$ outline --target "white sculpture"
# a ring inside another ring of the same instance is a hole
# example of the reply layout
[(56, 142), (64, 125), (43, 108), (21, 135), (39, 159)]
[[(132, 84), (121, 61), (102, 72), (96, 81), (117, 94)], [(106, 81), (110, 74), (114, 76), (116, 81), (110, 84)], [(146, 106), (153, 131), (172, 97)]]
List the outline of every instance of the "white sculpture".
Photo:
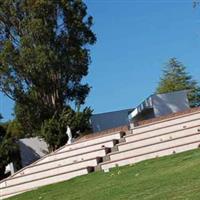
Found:
[(72, 135), (70, 127), (67, 125), (67, 128), (66, 133), (68, 137), (67, 145), (68, 144), (72, 144)]
[(5, 173), (5, 174), (9, 172), (12, 174), (10, 175), (14, 174), (14, 166), (12, 162), (10, 163), (6, 166)]

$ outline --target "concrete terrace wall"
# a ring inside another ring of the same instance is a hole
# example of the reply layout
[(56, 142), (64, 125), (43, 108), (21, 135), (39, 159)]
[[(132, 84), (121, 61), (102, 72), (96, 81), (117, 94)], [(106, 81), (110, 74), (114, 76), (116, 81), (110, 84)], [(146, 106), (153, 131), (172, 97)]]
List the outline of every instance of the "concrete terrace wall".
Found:
[(137, 127), (144, 125), (147, 125), (152, 123), (159, 122), (159, 121), (162, 122), (164, 120), (170, 119), (176, 117), (182, 117), (183, 115), (192, 113), (198, 111), (200, 111), (200, 107), (196, 107), (198, 108), (190, 108), (183, 111), (178, 112), (169, 114), (167, 115), (154, 118), (150, 119), (137, 122)]
[(193, 108), (186, 111), (163, 117), (149, 123), (141, 125), (130, 130), (128, 130), (128, 126), (122, 126), (120, 130), (127, 130), (126, 133), (115, 129), (110, 129), (111, 132), (101, 132), (97, 134), (93, 134), (86, 136), (70, 145), (65, 145), (51, 154), (45, 156), (34, 163), (24, 168), (8, 178), (0, 182), (1, 199), (23, 192), (34, 189), (41, 186), (46, 185), (73, 178), (74, 177), (86, 174), (94, 170), (108, 170), (113, 167), (126, 165), (142, 161), (143, 160), (159, 157), (182, 152), (197, 148), (199, 148), (200, 142), (200, 108)]
[(197, 148), (199, 148), (200, 142), (200, 108), (194, 108), (178, 114), (171, 115), (164, 119), (152, 122), (148, 124), (143, 125), (136, 127), (131, 130), (132, 133), (124, 137), (125, 142), (117, 145), (119, 151), (109, 153), (106, 157), (106, 162), (100, 163), (101, 169), (106, 170), (113, 167), (126, 165), (138, 162), (144, 160), (182, 152)]
[(124, 135), (126, 133), (118, 132), (104, 134), (103, 135), (90, 138), (86, 140), (77, 141), (70, 145), (65, 145), (59, 149), (52, 153), (43, 157), (30, 165), (25, 167), (6, 179), (0, 181), (0, 188), (1, 200), (6, 198), (23, 192), (28, 191), (41, 186), (50, 184), (70, 179), (74, 177), (86, 174), (90, 172), (94, 171), (94, 169), (103, 159), (111, 150), (111, 148), (115, 146)]

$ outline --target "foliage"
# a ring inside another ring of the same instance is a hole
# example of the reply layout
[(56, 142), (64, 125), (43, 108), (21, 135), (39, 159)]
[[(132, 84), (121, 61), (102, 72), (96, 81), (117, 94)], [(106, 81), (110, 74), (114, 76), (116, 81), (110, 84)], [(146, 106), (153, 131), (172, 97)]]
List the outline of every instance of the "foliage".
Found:
[(11, 120), (13, 121), (9, 121), (7, 127), (6, 131), (9, 136), (10, 134), (10, 137), (17, 139), (24, 138), (25, 136), (24, 130), (23, 129), (20, 123), (16, 120)]
[(200, 88), (195, 80), (193, 80), (191, 75), (189, 75), (186, 71), (186, 67), (180, 62), (175, 58), (171, 58), (168, 62), (163, 71), (163, 74), (159, 84), (156, 91), (158, 93), (164, 93), (182, 90), (188, 90), (189, 92), (188, 98), (189, 98), (190, 103), (191, 107), (193, 107), (200, 106)]
[(90, 109), (92, 108), (87, 107), (82, 110), (84, 111), (79, 112), (75, 112), (74, 115), (74, 119), (72, 123), (72, 131), (75, 133), (79, 132), (83, 135), (84, 134), (90, 133), (91, 131), (91, 127), (90, 120), (93, 110)]
[(193, 2), (193, 8), (199, 7), (200, 3), (200, 1), (198, 0), (193, 0), (192, 4)]
[(4, 174), (5, 168), (7, 164), (7, 158), (4, 153), (3, 150), (3, 148), (2, 148), (5, 135), (6, 131), (1, 125), (0, 128), (0, 180)]
[(82, 134), (87, 133), (91, 130), (89, 120), (91, 116), (92, 111), (91, 109), (87, 107), (81, 112), (76, 112), (69, 107), (68, 108), (64, 110), (61, 114), (55, 115), (50, 119), (44, 121), (44, 122), (41, 129), (41, 137), (43, 137), (48, 144), (49, 146), (49, 150), (52, 151), (58, 148), (66, 143), (68, 139), (66, 133), (66, 127), (68, 124), (71, 129), (73, 135), (75, 138), (78, 131)]
[(39, 134), (42, 122), (42, 120), (47, 119), (51, 116), (48, 115), (50, 115), (46, 106), (38, 105), (38, 103), (37, 102), (33, 103), (33, 101), (30, 101), (25, 104), (16, 103), (14, 109), (15, 111), (16, 121), (19, 122), (25, 137), (35, 136)]
[(84, 2), (80, 0), (62, 0), (54, 1), (32, 0), (27, 1), (19, 0), (0, 0), (0, 90), (5, 94), (16, 102), (15, 112), (17, 120), (28, 134), (32, 135), (40, 130), (42, 123), (46, 120), (51, 120), (53, 116), (57, 116), (70, 105), (75, 104), (84, 104), (86, 96), (88, 95), (90, 88), (88, 84), (84, 84), (82, 80), (88, 73), (88, 66), (90, 63), (90, 56), (89, 45), (93, 45), (97, 39), (91, 29), (93, 22), (92, 17), (87, 15), (87, 8)]
[(19, 161), (20, 159), (19, 155), (19, 151), (18, 146), (15, 139), (8, 134), (6, 132), (6, 128), (5, 130), (4, 126), (0, 125), (0, 179), (4, 178), (4, 174), (5, 168), (10, 162), (13, 162), (17, 168), (20, 167)]

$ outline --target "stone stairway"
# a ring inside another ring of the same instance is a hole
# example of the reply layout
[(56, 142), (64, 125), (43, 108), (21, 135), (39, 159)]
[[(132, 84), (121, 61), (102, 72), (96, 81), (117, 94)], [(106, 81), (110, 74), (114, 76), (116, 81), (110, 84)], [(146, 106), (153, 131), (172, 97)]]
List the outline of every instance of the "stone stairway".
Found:
[(32, 164), (26, 167), (4, 180), (0, 182), (0, 194), (2, 199), (46, 185), (70, 179), (74, 177), (90, 173), (96, 170), (100, 170), (109, 171), (110, 168), (132, 164), (145, 160), (181, 152), (193, 149), (198, 148), (200, 144), (200, 109), (195, 109), (193, 112), (185, 113), (139, 126), (125, 132), (112, 132), (104, 134), (98, 134), (85, 140), (81, 140), (71, 145), (66, 145), (52, 153), (44, 157)]
[(99, 163), (98, 169), (102, 170), (107, 171), (111, 168), (118, 166), (122, 166), (135, 163), (144, 160), (163, 156), (181, 152), (193, 149), (198, 148), (200, 144), (200, 110), (195, 111), (195, 112), (174, 117), (168, 119), (155, 122), (134, 128), (131, 130), (131, 134), (127, 135), (123, 138), (126, 141), (123, 143), (117, 144), (116, 147), (118, 151), (107, 154), (104, 159), (104, 163)]
[(103, 159), (107, 154), (114, 150), (114, 148), (121, 140), (125, 136), (126, 132), (115, 132), (107, 134), (94, 136), (95, 137), (82, 141), (78, 141), (70, 145), (66, 145), (52, 153), (43, 157), (37, 161), (30, 165), (20, 170), (11, 176), (5, 179), (0, 182), (0, 196), (2, 200), (8, 197), (46, 185), (70, 179), (74, 177), (82, 175), (87, 174), (95, 170), (95, 168)]

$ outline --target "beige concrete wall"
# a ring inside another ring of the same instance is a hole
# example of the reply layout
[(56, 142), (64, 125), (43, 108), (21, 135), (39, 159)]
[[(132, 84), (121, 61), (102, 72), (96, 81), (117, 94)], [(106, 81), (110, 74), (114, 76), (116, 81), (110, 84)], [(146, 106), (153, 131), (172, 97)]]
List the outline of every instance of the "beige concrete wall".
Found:
[(173, 140), (171, 140), (155, 144), (149, 145), (150, 146), (141, 147), (136, 149), (125, 151), (115, 153), (110, 155), (110, 158), (113, 162), (113, 160), (124, 159), (124, 158), (136, 156), (140, 154), (145, 154), (153, 151), (157, 151), (166, 148), (170, 148), (174, 146), (186, 144), (192, 142), (200, 141), (200, 135), (198, 134), (194, 135), (192, 135), (188, 137), (180, 138)]
[(103, 143), (103, 142), (115, 139), (119, 139), (121, 138), (121, 134), (118, 132), (108, 135), (93, 139), (82, 142), (75, 143), (70, 145), (67, 145), (63, 148), (58, 151), (59, 152), (70, 150), (82, 147), (85, 147), (89, 145), (93, 145), (99, 143)]
[[(175, 152), (181, 152), (197, 148), (200, 143), (200, 135), (198, 129), (200, 129), (200, 112), (199, 112), (171, 120), (165, 121), (161, 123), (155, 123), (148, 126), (141, 126), (143, 127), (133, 129), (132, 134), (125, 137), (126, 143), (118, 145), (119, 152), (109, 154), (111, 159), (112, 160), (101, 164), (102, 169), (108, 169), (117, 165), (121, 166), (160, 156), (170, 155)], [(106, 153), (102, 146), (109, 147), (113, 147), (114, 145), (113, 139), (121, 139), (121, 133), (116, 133), (114, 134), (108, 135), (82, 142), (69, 145), (67, 145), (59, 150), (35, 163), (33, 167), (28, 167), (13, 176), (0, 183), (2, 195), (9, 195), (16, 192), (16, 193), (57, 182), (70, 179), (71, 178), (88, 173), (87, 166), (96, 166), (98, 163), (97, 159), (86, 160), (82, 162), (79, 162), (83, 159), (87, 159), (94, 158), (98, 156), (105, 156)], [(99, 150), (94, 152), (93, 151), (99, 149)]]
[(5, 199), (9, 198), (13, 196), (18, 195), (25, 192), (29, 191), (30, 190), (25, 190), (23, 191), (18, 192), (14, 193), (11, 193), (7, 195), (2, 196), (1, 198), (2, 200)]
[(158, 157), (160, 157), (168, 155), (174, 154), (174, 152), (179, 153), (190, 150), (195, 149), (199, 147), (200, 141), (189, 144), (188, 144), (177, 147), (173, 147), (169, 149), (165, 149), (158, 152), (149, 153), (147, 154), (136, 157), (134, 157), (124, 158), (124, 159), (111, 162), (103, 163), (102, 162), (101, 167), (103, 170), (111, 168), (118, 166), (122, 166), (136, 163), (141, 161)]
[(146, 138), (151, 137), (158, 135), (164, 134), (176, 131), (180, 131), (179, 132), (183, 131), (188, 128), (195, 127), (197, 128), (195, 129), (200, 129), (200, 118), (192, 121), (186, 122), (179, 124), (175, 124), (171, 126), (163, 128), (158, 130), (156, 129), (149, 131), (136, 134), (135, 135), (134, 130), (132, 134), (131, 134), (125, 137), (126, 141), (129, 142), (139, 140)]
[[(53, 166), (57, 166), (65, 164), (67, 164), (68, 160), (70, 162), (77, 160), (77, 162), (84, 159), (84, 160), (87, 159), (101, 156), (105, 156), (105, 151), (106, 150), (102, 149), (98, 152), (90, 152), (104, 147), (112, 147), (114, 146), (114, 142), (112, 141), (105, 141), (104, 142), (105, 138), (108, 139), (112, 138), (112, 135), (109, 135), (109, 137), (106, 137), (102, 140), (97, 139), (99, 140), (97, 141), (102, 141), (102, 143), (99, 143), (88, 147), (86, 143), (83, 143), (87, 146), (84, 148), (79, 149), (75, 150), (70, 150), (67, 152), (58, 153), (52, 154), (37, 162), (33, 165), (31, 166), (35, 166), (33, 168), (28, 166), (21, 170), (12, 177), (22, 176), (23, 174), (32, 173), (38, 170), (45, 170), (46, 168), (48, 169)], [(58, 159), (64, 159), (64, 161), (62, 160), (58, 162), (53, 163), (49, 163), (46, 165), (39, 166), (37, 167), (38, 164), (56, 160)], [(114, 138), (120, 138), (120, 133), (116, 133), (118, 134), (114, 134)], [(70, 158), (69, 160), (65, 159), (65, 158), (70, 156), (74, 156), (74, 158)], [(77, 159), (76, 156), (76, 155), (82, 153), (82, 154), (86, 153), (86, 155), (78, 155)], [(1, 182), (0, 184), (4, 184), (4, 182)]]
[(108, 142), (104, 142), (90, 146), (85, 146), (85, 148), (83, 148), (71, 150), (64, 152), (64, 151), (53, 154), (50, 156), (49, 156), (38, 162), (36, 163), (38, 164), (48, 162), (54, 160), (68, 157), (73, 156), (80, 155), (78, 154), (83, 154), (99, 149), (103, 147), (107, 147), (112, 148), (114, 146), (114, 142), (112, 141), (106, 141)]
[[(75, 163), (71, 165), (61, 166), (53, 168), (46, 170), (42, 166), (41, 168), (38, 172), (34, 173), (27, 173), (29, 174), (19, 176), (14, 178), (9, 178), (11, 179), (6, 180), (4, 185), (9, 186), (10, 186), (23, 183), (29, 181), (33, 181), (37, 179), (41, 179), (50, 176), (54, 176), (61, 173), (69, 173), (73, 170), (77, 170), (88, 167), (89, 166), (95, 166), (98, 164), (96, 159), (91, 159), (93, 160), (90, 160), (78, 163)], [(0, 183), (0, 187), (2, 188), (3, 187)]]
[[(30, 168), (39, 165), (37, 164), (47, 163), (45, 162), (55, 161), (59, 159), (63, 159), (72, 156), (76, 159), (76, 155), (80, 156), (80, 153), (85, 154), (90, 153), (92, 151), (99, 149), (103, 147), (110, 147), (110, 148), (114, 146), (114, 142), (112, 141), (107, 141), (109, 142), (105, 142), (91, 146), (76, 150), (75, 150), (64, 152), (52, 154), (49, 155), (31, 165), (24, 168), (15, 173), (12, 177), (18, 176), (24, 173), (24, 171)], [(87, 157), (87, 155), (85, 155), (83, 157), (84, 160), (85, 156)]]
[(143, 138), (142, 139), (141, 135), (138, 135), (139, 137), (133, 137), (129, 139), (133, 139), (135, 138), (135, 140), (131, 141), (128, 142), (123, 144), (119, 144), (118, 147), (119, 151), (123, 151), (135, 148), (160, 142), (175, 139), (181, 137), (188, 136), (195, 133), (198, 133), (198, 130), (200, 128), (200, 125), (199, 128), (197, 127), (193, 127), (186, 129), (182, 129), (178, 131), (167, 133), (168, 134), (157, 135), (159, 132), (159, 130), (157, 134), (155, 131), (156, 135), (154, 137), (154, 133), (150, 132), (150, 134)]
[[(71, 145), (67, 145), (55, 152), (45, 157), (34, 163), (31, 167), (27, 167), (22, 170), (11, 177), (0, 183), (1, 193), (4, 197), (12, 195), (16, 193), (23, 192), (23, 191), (33, 189), (33, 188), (69, 179), (80, 175), (89, 173), (87, 169), (81, 169), (90, 166), (95, 166), (99, 163), (95, 157), (103, 156), (107, 155), (104, 147), (113, 147), (114, 143), (113, 139), (120, 139), (122, 134), (118, 132), (104, 136), (79, 143), (75, 143)], [(96, 159), (86, 160), (90, 158), (94, 158)], [(86, 161), (80, 161), (84, 159)], [(75, 169), (77, 171), (71, 171)], [(93, 151), (98, 149), (98, 151)]]
[(99, 149), (99, 150), (94, 152), (90, 152), (85, 154), (80, 155), (67, 158), (68, 157), (59, 160), (55, 160), (50, 162), (39, 164), (33, 166), (25, 169), (20, 173), (19, 173), (12, 177), (17, 177), (23, 175), (37, 172), (41, 170), (48, 170), (54, 167), (59, 167), (65, 165), (71, 164), (75, 164), (75, 163), (90, 159), (95, 159), (97, 157), (104, 157), (106, 154), (106, 150), (104, 149)]
[(190, 114), (177, 118), (175, 118), (169, 119), (165, 121), (165, 120), (142, 126), (137, 127), (132, 130), (133, 134), (135, 134), (143, 132), (152, 130), (160, 128), (164, 128), (164, 127), (173, 125), (174, 124), (180, 123), (187, 122), (191, 120), (198, 119), (200, 119), (200, 112), (196, 113)]
[(122, 144), (118, 144), (118, 148), (119, 152), (111, 153), (110, 156), (111, 161), (102, 164), (102, 169), (113, 167), (117, 164), (118, 165), (123, 165), (137, 162), (158, 156), (168, 155), (175, 151), (181, 152), (196, 148), (200, 143), (200, 111), (195, 113), (190, 114), (177, 118), (175, 118), (158, 123), (154, 123), (136, 128), (132, 129), (132, 134), (125, 136), (126, 143)]
[(88, 170), (86, 169), (80, 169), (82, 170), (74, 171), (69, 173), (59, 174), (59, 173), (55, 176), (45, 178), (37, 180), (24, 183), (10, 187), (4, 188), (2, 189), (1, 187), (1, 191), (2, 199), (4, 195), (8, 195), (12, 193), (13, 193), (13, 196), (16, 193), (18, 193), (25, 190), (36, 188), (46, 185), (59, 182), (70, 179), (77, 176), (83, 175), (88, 173)]

